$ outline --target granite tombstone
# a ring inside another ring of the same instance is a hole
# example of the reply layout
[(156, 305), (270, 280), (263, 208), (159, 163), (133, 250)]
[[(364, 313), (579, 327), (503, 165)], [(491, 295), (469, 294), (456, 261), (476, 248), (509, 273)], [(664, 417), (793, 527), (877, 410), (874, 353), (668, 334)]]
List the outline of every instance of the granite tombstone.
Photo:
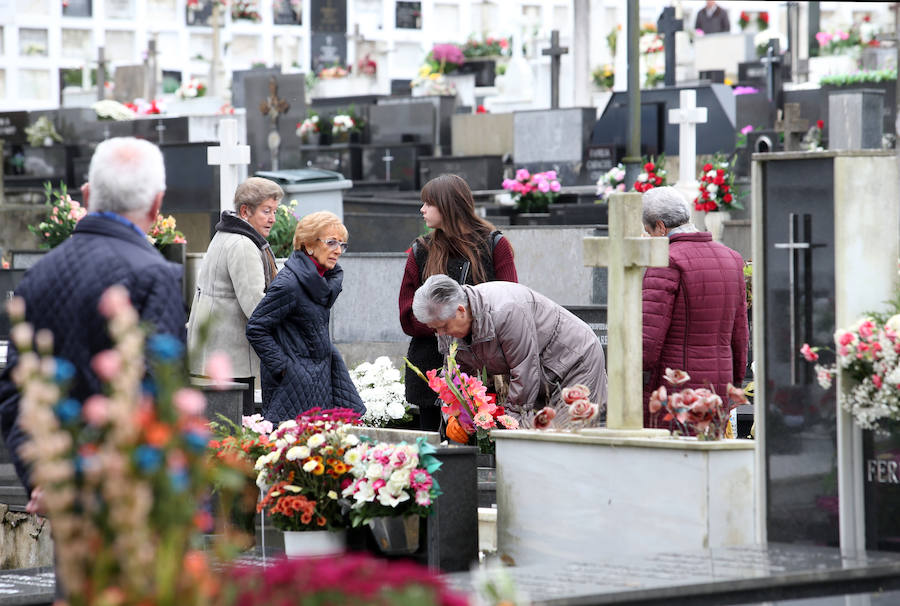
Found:
[(280, 168), (295, 168), (300, 166), (298, 139), (296, 133), (296, 124), (306, 118), (305, 82), (303, 74), (248, 74), (244, 78), (244, 97), (247, 108), (247, 141), (251, 148), (251, 166), (247, 171), (270, 170), (272, 166), (269, 144), (269, 135), (272, 130), (272, 121), (268, 115), (261, 113), (260, 106), (270, 98), (270, 79), (275, 78), (278, 99), (283, 99), (290, 107), (285, 113), (279, 114), (276, 125), (282, 143), (280, 147)]

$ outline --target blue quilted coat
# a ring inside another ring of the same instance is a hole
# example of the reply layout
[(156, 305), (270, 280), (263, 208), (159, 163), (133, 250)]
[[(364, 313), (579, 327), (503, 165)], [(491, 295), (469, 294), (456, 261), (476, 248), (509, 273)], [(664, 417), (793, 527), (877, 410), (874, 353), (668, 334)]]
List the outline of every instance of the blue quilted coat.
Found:
[(330, 310), (342, 289), (343, 271), (339, 265), (320, 276), (312, 260), (303, 252), (295, 251), (270, 285), (266, 294), (249, 319), (246, 332), (248, 340), (260, 358), (263, 395), (263, 413), (266, 419), (275, 423), (294, 418), (301, 412), (316, 407), (328, 408), (343, 407), (365, 412), (365, 408), (348, 372), (341, 355), (331, 341), (329, 333)]
[[(49, 329), (54, 335), (54, 354), (71, 362), (75, 369), (70, 395), (81, 402), (91, 394), (102, 393), (102, 384), (90, 367), (90, 360), (98, 352), (110, 347), (106, 320), (97, 310), (100, 296), (112, 284), (122, 284), (128, 289), (132, 303), (143, 321), (149, 323), (157, 333), (169, 333), (184, 343), (186, 317), (183, 303), (181, 266), (168, 262), (134, 229), (111, 218), (89, 214), (78, 223), (71, 237), (50, 252), (26, 273), (15, 293), (26, 301), (26, 319), (36, 329)], [(27, 470), (16, 452), (26, 436), (16, 422), (19, 409), (19, 394), (9, 374), (17, 359), (17, 353), (11, 345), (7, 369), (0, 377), (0, 429), (21, 480), (30, 490)]]

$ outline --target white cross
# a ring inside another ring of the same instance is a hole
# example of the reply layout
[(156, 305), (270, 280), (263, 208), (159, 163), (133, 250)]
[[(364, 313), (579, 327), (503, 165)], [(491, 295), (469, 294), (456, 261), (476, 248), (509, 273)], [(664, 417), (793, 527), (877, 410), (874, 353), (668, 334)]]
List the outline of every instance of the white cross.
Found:
[(644, 433), (659, 433), (652, 430), (643, 430), (642, 341), (642, 280), (644, 267), (664, 267), (669, 265), (667, 238), (642, 238), (642, 210), (641, 193), (617, 193), (610, 196), (608, 207), (609, 237), (586, 237), (583, 244), (585, 266), (608, 267), (608, 293), (607, 324), (608, 330), (607, 363), (608, 386), (607, 427), (612, 430), (637, 431)]
[(220, 147), (208, 147), (208, 165), (220, 165), (220, 210), (233, 210), (234, 193), (240, 181), (240, 167), (250, 163), (250, 147), (246, 145), (239, 145), (237, 138), (237, 121), (233, 119), (222, 119), (219, 124), (219, 135)]
[(696, 171), (696, 124), (707, 123), (707, 109), (703, 107), (696, 107), (696, 90), (681, 90), (680, 95), (680, 107), (676, 109), (670, 109), (668, 117), (669, 124), (679, 124), (679, 178), (678, 185), (683, 186), (696, 183), (697, 178)]

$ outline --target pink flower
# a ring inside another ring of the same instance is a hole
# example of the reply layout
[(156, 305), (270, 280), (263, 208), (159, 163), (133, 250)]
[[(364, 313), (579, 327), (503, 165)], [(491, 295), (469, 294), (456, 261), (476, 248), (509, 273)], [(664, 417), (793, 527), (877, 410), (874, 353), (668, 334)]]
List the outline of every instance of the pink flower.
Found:
[(545, 429), (550, 426), (552, 420), (556, 415), (555, 410), (549, 407), (545, 407), (537, 414), (534, 420), (534, 427), (537, 429)]
[(748, 124), (740, 130), (741, 134), (745, 135), (753, 131), (753, 126), (749, 124)]
[(568, 408), (569, 415), (572, 420), (588, 423), (599, 414), (599, 407), (597, 404), (593, 404), (586, 399), (579, 399), (570, 404)]
[(843, 346), (849, 346), (854, 342), (855, 338), (853, 334), (847, 331), (842, 331), (838, 333), (838, 343)]
[(582, 399), (587, 399), (590, 395), (590, 389), (586, 386), (582, 384), (577, 384), (571, 387), (562, 388), (561, 395), (566, 404), (571, 404), (576, 401)]
[(82, 409), (82, 413), (87, 423), (96, 427), (100, 427), (106, 423), (109, 417), (109, 400), (106, 396), (100, 395), (92, 395), (85, 401)]
[(561, 186), (559, 182), (555, 180), (550, 182), (550, 190), (555, 193), (559, 192), (561, 188)]
[(500, 415), (496, 419), (504, 428), (513, 430), (519, 428), (519, 422), (513, 417), (509, 415)]
[(872, 336), (874, 332), (874, 324), (871, 320), (866, 320), (860, 324), (859, 330), (859, 334), (863, 337), (867, 338)]
[[(210, 377), (213, 381), (220, 382), (230, 382), (233, 378), (233, 371), (230, 357), (226, 353), (219, 351), (215, 351), (209, 358), (206, 363), (205, 374)], [(214, 386), (218, 389), (224, 389), (227, 387), (222, 385), (220, 386)]]
[(531, 175), (527, 169), (521, 168), (516, 171), (516, 179), (520, 181), (527, 181)]
[(415, 492), (415, 500), (418, 506), (430, 506), (432, 502), (430, 496), (429, 490), (421, 490)]
[(130, 297), (126, 288), (121, 285), (113, 285), (104, 292), (100, 299), (98, 307), (101, 314), (107, 318), (111, 318), (118, 315), (125, 309), (130, 306)]
[(189, 388), (181, 388), (174, 393), (173, 398), (173, 402), (176, 408), (184, 414), (190, 416), (198, 416), (203, 414), (206, 406), (206, 400), (204, 395), (200, 391)]
[(681, 370), (674, 370), (670, 368), (665, 368), (665, 378), (670, 384), (675, 385), (680, 385), (685, 383), (689, 381), (690, 377), (685, 371)]
[(91, 367), (100, 379), (107, 382), (112, 380), (121, 371), (122, 365), (122, 361), (120, 353), (115, 350), (105, 350), (96, 354), (91, 361)]
[(728, 396), (731, 401), (737, 404), (747, 404), (748, 402), (744, 390), (736, 387), (730, 383), (728, 383), (726, 388), (726, 392)]
[(877, 374), (873, 374), (872, 377), (872, 381), (876, 389), (881, 389), (883, 382), (882, 383), (882, 378)]
[(809, 362), (816, 362), (819, 358), (818, 354), (815, 351), (808, 343), (804, 343), (800, 350), (801, 355), (803, 355), (804, 359)]
[(665, 404), (667, 400), (667, 392), (665, 386), (661, 386), (651, 394), (648, 404), (649, 411), (652, 413), (658, 412)]
[(493, 418), (487, 411), (482, 411), (477, 413), (474, 417), (473, 422), (476, 427), (483, 429), (491, 429), (496, 427), (496, 424)]

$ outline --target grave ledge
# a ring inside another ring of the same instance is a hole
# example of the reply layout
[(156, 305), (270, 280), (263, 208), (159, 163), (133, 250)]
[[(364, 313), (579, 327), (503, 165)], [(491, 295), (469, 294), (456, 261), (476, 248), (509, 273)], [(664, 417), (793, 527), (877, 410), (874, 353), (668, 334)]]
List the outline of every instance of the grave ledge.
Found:
[(528, 430), (504, 431), (492, 432), (492, 437), (496, 440), (525, 440), (549, 442), (562, 442), (589, 445), (616, 446), (640, 448), (649, 448), (694, 451), (729, 451), (754, 450), (755, 444), (754, 440), (728, 439), (716, 441), (700, 441), (693, 437), (625, 437), (618, 435), (603, 435), (607, 432), (612, 434), (612, 430), (598, 428), (581, 430), (577, 433), (552, 431)]
[(813, 159), (843, 157), (876, 157), (881, 156), (888, 157), (892, 157), (896, 155), (895, 150), (826, 150), (822, 151), (798, 151), (766, 153), (753, 153), (750, 158), (754, 161), (775, 161), (782, 160)]

